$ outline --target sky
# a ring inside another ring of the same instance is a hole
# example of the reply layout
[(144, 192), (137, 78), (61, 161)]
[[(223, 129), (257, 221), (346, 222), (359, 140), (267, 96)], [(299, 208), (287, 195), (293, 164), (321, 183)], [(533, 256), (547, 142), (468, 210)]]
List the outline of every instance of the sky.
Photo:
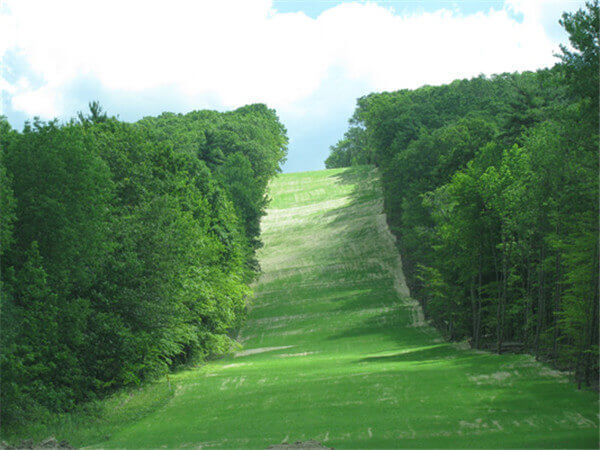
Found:
[(275, 109), (288, 131), (290, 142), (285, 172), (322, 169), (330, 147), (342, 137), (358, 98), (369, 93), (443, 84), (459, 78), (550, 67), (556, 63), (559, 44), (567, 42), (567, 35), (557, 22), (563, 11), (575, 11), (585, 3), (577, 0), (401, 1), (195, 0), (101, 0), (0, 0), (0, 114), (6, 116), (13, 127), (19, 129), (31, 118), (67, 120), (86, 108), (89, 101), (98, 100), (108, 113), (128, 122), (166, 111), (184, 113), (199, 109), (231, 110), (249, 103), (264, 103)]

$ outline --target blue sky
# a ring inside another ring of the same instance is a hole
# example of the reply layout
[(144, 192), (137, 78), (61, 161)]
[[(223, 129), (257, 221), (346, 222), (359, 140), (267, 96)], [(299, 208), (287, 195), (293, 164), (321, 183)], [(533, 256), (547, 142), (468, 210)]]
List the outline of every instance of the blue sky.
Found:
[(184, 113), (196, 109), (230, 110), (251, 102), (262, 102), (276, 109), (290, 136), (289, 156), (284, 171), (321, 169), (329, 148), (343, 135), (357, 98), (371, 92), (441, 84), (460, 78), (511, 71), (533, 70), (555, 64), (554, 53), (567, 37), (557, 22), (562, 11), (577, 9), (584, 2), (563, 0), (445, 1), (320, 1), (256, 0), (206, 1), (181, 0), (161, 1), (143, 0), (88, 2), (77, 0), (6, 0), (0, 5), (1, 111), (18, 130), (31, 117), (70, 119), (91, 100), (99, 100), (107, 111), (129, 122), (165, 111)]
[[(474, 0), (456, 1), (452, 0), (444, 1), (404, 1), (400, 0), (394, 1), (387, 0), (378, 2), (378, 3), (394, 9), (397, 14), (418, 14), (424, 12), (433, 12), (444, 8), (458, 11), (463, 14), (472, 14), (481, 11), (488, 11), (490, 8), (501, 9), (504, 3), (502, 0), (492, 0), (488, 1)], [(295, 0), (274, 0), (273, 5), (274, 9), (283, 13), (298, 12), (302, 12), (311, 18), (315, 19), (323, 12), (331, 7), (344, 2), (336, 0), (309, 1)]]

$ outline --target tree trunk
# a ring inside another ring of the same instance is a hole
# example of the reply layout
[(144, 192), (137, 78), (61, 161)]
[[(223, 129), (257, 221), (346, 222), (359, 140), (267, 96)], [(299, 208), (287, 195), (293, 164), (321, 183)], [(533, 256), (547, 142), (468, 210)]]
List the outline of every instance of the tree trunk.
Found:
[(526, 292), (526, 296), (527, 300), (526, 307), (525, 320), (525, 324), (524, 331), (525, 329), (524, 342), (527, 349), (531, 351), (531, 326), (533, 313), (532, 278), (531, 262), (530, 251), (527, 254), (527, 269)]
[(503, 340), (504, 322), (506, 300), (507, 288), (507, 263), (506, 238), (503, 234), (502, 241), (503, 239), (502, 248), (502, 280), (501, 291), (497, 309), (497, 353), (501, 353), (502, 344)]
[(553, 359), (557, 359), (558, 355), (558, 349), (559, 327), (558, 318), (560, 307), (560, 295), (561, 297), (560, 286), (561, 271), (560, 268), (560, 252), (557, 250), (555, 260), (555, 272), (556, 276), (554, 293), (553, 304)]
[(545, 312), (545, 307), (543, 295), (544, 295), (544, 268), (543, 264), (544, 258), (544, 245), (542, 244), (540, 248), (540, 257), (538, 277), (538, 294), (537, 317), (537, 323), (534, 344), (535, 355), (539, 356), (540, 335), (543, 324), (543, 319)]
[(587, 356), (585, 359), (585, 365), (584, 376), (586, 384), (590, 385), (592, 382), (592, 377), (596, 378), (592, 372), (592, 368), (598, 357), (595, 351), (592, 351), (595, 345), (599, 345), (598, 338), (598, 330), (599, 326), (598, 321), (598, 310), (600, 282), (598, 277), (599, 265), (598, 243), (596, 242), (593, 274), (594, 278), (593, 294), (590, 296), (591, 302), (590, 308), (587, 310), (591, 312), (588, 316), (588, 334), (589, 338), (586, 344), (587, 348)]
[(476, 325), (475, 329), (476, 333), (474, 337), (475, 341), (475, 348), (478, 349), (480, 348), (480, 338), (481, 316), (481, 301), (482, 279), (482, 252), (480, 246), (478, 269), (478, 280), (477, 303), (477, 308)]
[(476, 344), (477, 337), (476, 339), (477, 331), (477, 309), (475, 291), (475, 276), (473, 276), (471, 280), (470, 289), (470, 296), (472, 311), (472, 339)]

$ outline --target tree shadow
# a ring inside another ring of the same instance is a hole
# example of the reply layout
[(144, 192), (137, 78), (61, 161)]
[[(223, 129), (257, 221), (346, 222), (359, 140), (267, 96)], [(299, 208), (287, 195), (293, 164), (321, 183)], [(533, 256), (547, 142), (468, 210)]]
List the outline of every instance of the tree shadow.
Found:
[(393, 354), (388, 354), (380, 356), (371, 356), (360, 359), (356, 362), (363, 363), (385, 363), (408, 362), (423, 362), (438, 359), (445, 359), (456, 353), (450, 344), (445, 343), (443, 344), (438, 344), (421, 347), (417, 347), (407, 350), (403, 350)]

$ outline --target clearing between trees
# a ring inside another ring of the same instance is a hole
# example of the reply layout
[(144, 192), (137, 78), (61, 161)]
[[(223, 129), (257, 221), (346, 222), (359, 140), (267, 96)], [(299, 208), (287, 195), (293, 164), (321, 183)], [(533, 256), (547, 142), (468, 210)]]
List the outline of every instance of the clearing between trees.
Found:
[(382, 198), (377, 170), (366, 166), (280, 175), (271, 184), (272, 203), (262, 223), (263, 249), (258, 253), (264, 273), (255, 287), (256, 296), (247, 322), (239, 337), (244, 347), (237, 354), (170, 377), (175, 394), (163, 407), (116, 433), (101, 447), (196, 447), (261, 448), (287, 442), (315, 440), (333, 448), (454, 447), (561, 447), (598, 447), (598, 405), (596, 393), (578, 389), (563, 374), (537, 362), (531, 356), (478, 352), (442, 340), (439, 334), (425, 322), (417, 302), (410, 298), (402, 273), (401, 262), (382, 212)]

